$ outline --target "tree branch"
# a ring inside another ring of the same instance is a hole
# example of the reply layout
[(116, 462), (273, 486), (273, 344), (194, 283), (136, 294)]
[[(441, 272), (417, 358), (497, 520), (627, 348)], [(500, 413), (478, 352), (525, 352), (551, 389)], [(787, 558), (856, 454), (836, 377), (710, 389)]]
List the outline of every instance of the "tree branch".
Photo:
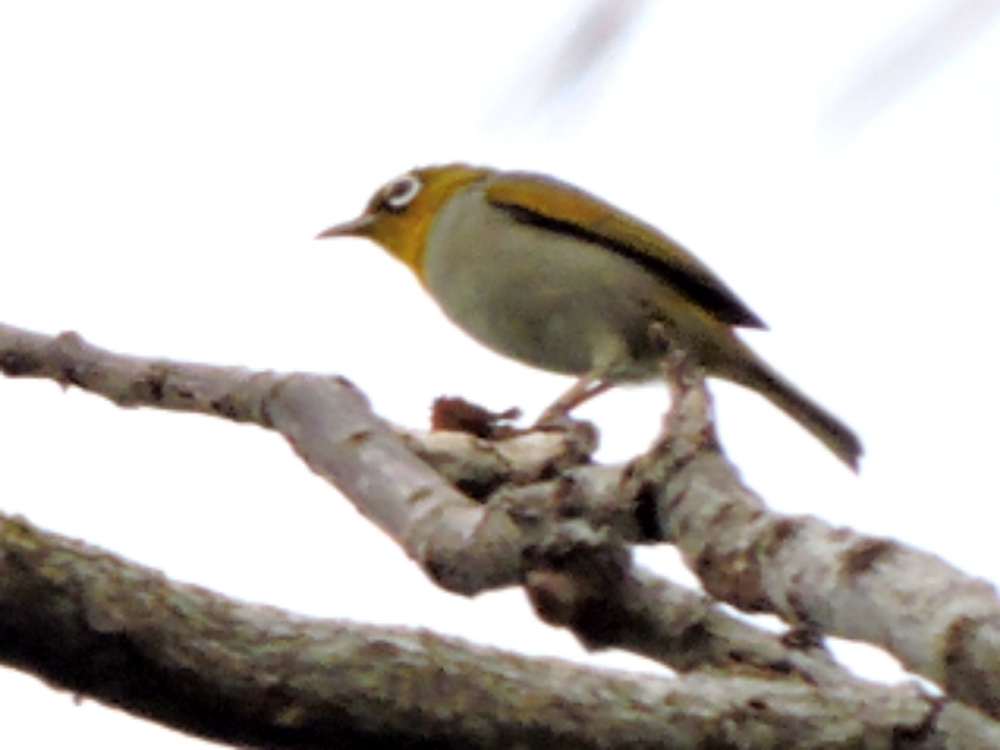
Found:
[(889, 747), (905, 736), (914, 748), (1000, 746), (1000, 727), (975, 712), (921, 695), (915, 687), (861, 685), (819, 688), (799, 682), (703, 675), (681, 679), (603, 672), (554, 660), (531, 659), (424, 632), (297, 617), (274, 609), (235, 602), (195, 586), (171, 583), (158, 573), (79, 543), (37, 530), (23, 521), (0, 516), (0, 655), (8, 663), (36, 674), (54, 685), (199, 736), (231, 744), (279, 748), (361, 747), (570, 748), (640, 748), (730, 746), (764, 748), (852, 746)]
[[(451, 591), (468, 594), (508, 585), (524, 585), (541, 618), (569, 628), (590, 648), (620, 647), (683, 671), (711, 669), (782, 682), (781, 690), (813, 687), (887, 697), (905, 689), (864, 684), (833, 662), (822, 647), (822, 633), (842, 635), (884, 646), (954, 696), (997, 716), (1000, 642), (995, 636), (1000, 611), (993, 588), (968, 578), (936, 558), (892, 541), (871, 539), (808, 517), (790, 518), (768, 512), (761, 500), (740, 484), (734, 469), (721, 455), (708, 414), (708, 394), (700, 384), (678, 389), (666, 435), (652, 452), (626, 467), (589, 464), (591, 444), (574, 432), (515, 433), (506, 439), (488, 440), (452, 433), (420, 433), (392, 428), (372, 414), (363, 395), (338, 377), (287, 375), (141, 359), (107, 353), (70, 334), (50, 338), (0, 325), (0, 370), (11, 376), (44, 377), (83, 388), (125, 406), (147, 405), (253, 422), (282, 433), (312, 469), (326, 478), (405, 549), (433, 580)], [(784, 639), (734, 618), (710, 600), (632, 566), (629, 545), (674, 541), (713, 598), (747, 610), (776, 612), (794, 626)], [(937, 727), (945, 702), (919, 725)]]
[(871, 537), (806, 516), (786, 516), (769, 511), (761, 499), (740, 482), (737, 470), (716, 451), (702, 449), (702, 444), (715, 444), (702, 395), (695, 392), (675, 404), (666, 439), (630, 467), (627, 494), (655, 504), (663, 537), (676, 544), (710, 596), (748, 612), (772, 612), (806, 633), (835, 635), (876, 645), (895, 655), (907, 668), (939, 684), (949, 695), (1000, 718), (1000, 604), (995, 587), (983, 580), (971, 578), (937, 557), (894, 540)]

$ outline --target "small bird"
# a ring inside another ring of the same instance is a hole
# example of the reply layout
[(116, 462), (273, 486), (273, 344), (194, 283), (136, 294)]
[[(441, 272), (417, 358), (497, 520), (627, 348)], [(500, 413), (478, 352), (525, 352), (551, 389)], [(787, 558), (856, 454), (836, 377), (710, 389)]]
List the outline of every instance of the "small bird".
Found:
[(414, 169), (380, 188), (357, 219), (326, 229), (318, 238), (351, 236), (371, 239), (409, 267), (451, 320), (483, 344), (501, 354), (540, 369), (577, 376), (577, 382), (545, 412), (543, 419), (565, 413), (615, 384), (648, 381), (660, 375), (665, 346), (708, 374), (754, 389), (804, 427), (856, 472), (863, 448), (853, 431), (782, 377), (735, 335), (734, 327), (765, 328), (763, 322), (712, 271), (681, 245), (650, 225), (580, 189), (545, 175), (452, 164)]

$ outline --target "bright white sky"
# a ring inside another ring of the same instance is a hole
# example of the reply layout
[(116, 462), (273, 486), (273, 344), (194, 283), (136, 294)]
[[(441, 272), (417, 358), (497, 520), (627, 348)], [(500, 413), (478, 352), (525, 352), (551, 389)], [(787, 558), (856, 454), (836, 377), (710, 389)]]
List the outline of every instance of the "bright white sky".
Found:
[[(253, 367), (342, 373), (366, 389), (385, 418), (419, 427), (435, 395), (456, 393), (498, 409), (518, 404), (533, 415), (565, 387), (566, 381), (501, 360), (450, 327), (402, 267), (363, 242), (313, 243), (317, 231), (356, 214), (381, 183), (416, 164), (458, 160), (551, 173), (584, 186), (662, 227), (707, 261), (772, 327), (748, 338), (774, 365), (858, 430), (868, 448), (861, 475), (855, 478), (779, 412), (736, 386), (716, 386), (718, 422), (726, 449), (771, 506), (902, 539), (934, 551), (970, 573), (998, 581), (996, 459), (1000, 403), (996, 284), (1000, 225), (1000, 24), (994, 23), (859, 132), (844, 128), (843, 96), (904, 41), (933, 23), (948, 1), (652, 3), (614, 62), (574, 96), (532, 119), (539, 74), (563, 41), (578, 2), (399, 2), (6, 3), (0, 9), (0, 242), (4, 255), (0, 321), (50, 333), (72, 328), (100, 346), (137, 354)], [(518, 591), (465, 600), (438, 591), (337, 494), (303, 467), (280, 438), (261, 430), (194, 416), (119, 410), (98, 399), (45, 382), (0, 380), (0, 441), (5, 491), (0, 508), (219, 592), (316, 616), (421, 625), (526, 652), (583, 658), (572, 638), (537, 623)], [(89, 737), (107, 747), (186, 748), (200, 743), (50, 690), (32, 677), (1, 671), (5, 747), (62, 747)], [(607, 458), (631, 456), (652, 439), (666, 398), (659, 387), (609, 394), (581, 412), (602, 425)], [(642, 554), (643, 562), (675, 571), (668, 550)], [(882, 661), (864, 658), (865, 673), (892, 676)], [(638, 660), (603, 656), (600, 663), (638, 667)]]

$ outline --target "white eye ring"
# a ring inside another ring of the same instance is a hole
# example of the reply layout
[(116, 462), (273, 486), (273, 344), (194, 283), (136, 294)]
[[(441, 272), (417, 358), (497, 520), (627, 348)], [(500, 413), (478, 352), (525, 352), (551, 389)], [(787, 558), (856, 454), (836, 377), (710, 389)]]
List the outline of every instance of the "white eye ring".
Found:
[(400, 210), (406, 207), (415, 198), (422, 188), (422, 183), (414, 174), (408, 173), (394, 180), (385, 187), (383, 193), (383, 204), (391, 209)]

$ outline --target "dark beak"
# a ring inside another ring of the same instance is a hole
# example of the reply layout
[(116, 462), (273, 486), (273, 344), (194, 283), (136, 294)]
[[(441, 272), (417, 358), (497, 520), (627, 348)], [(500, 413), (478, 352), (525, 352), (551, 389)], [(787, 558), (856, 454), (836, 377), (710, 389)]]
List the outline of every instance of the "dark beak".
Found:
[(317, 235), (316, 239), (332, 238), (337, 237), (364, 237), (368, 236), (369, 231), (374, 222), (374, 218), (368, 214), (363, 214), (357, 218), (329, 228)]

